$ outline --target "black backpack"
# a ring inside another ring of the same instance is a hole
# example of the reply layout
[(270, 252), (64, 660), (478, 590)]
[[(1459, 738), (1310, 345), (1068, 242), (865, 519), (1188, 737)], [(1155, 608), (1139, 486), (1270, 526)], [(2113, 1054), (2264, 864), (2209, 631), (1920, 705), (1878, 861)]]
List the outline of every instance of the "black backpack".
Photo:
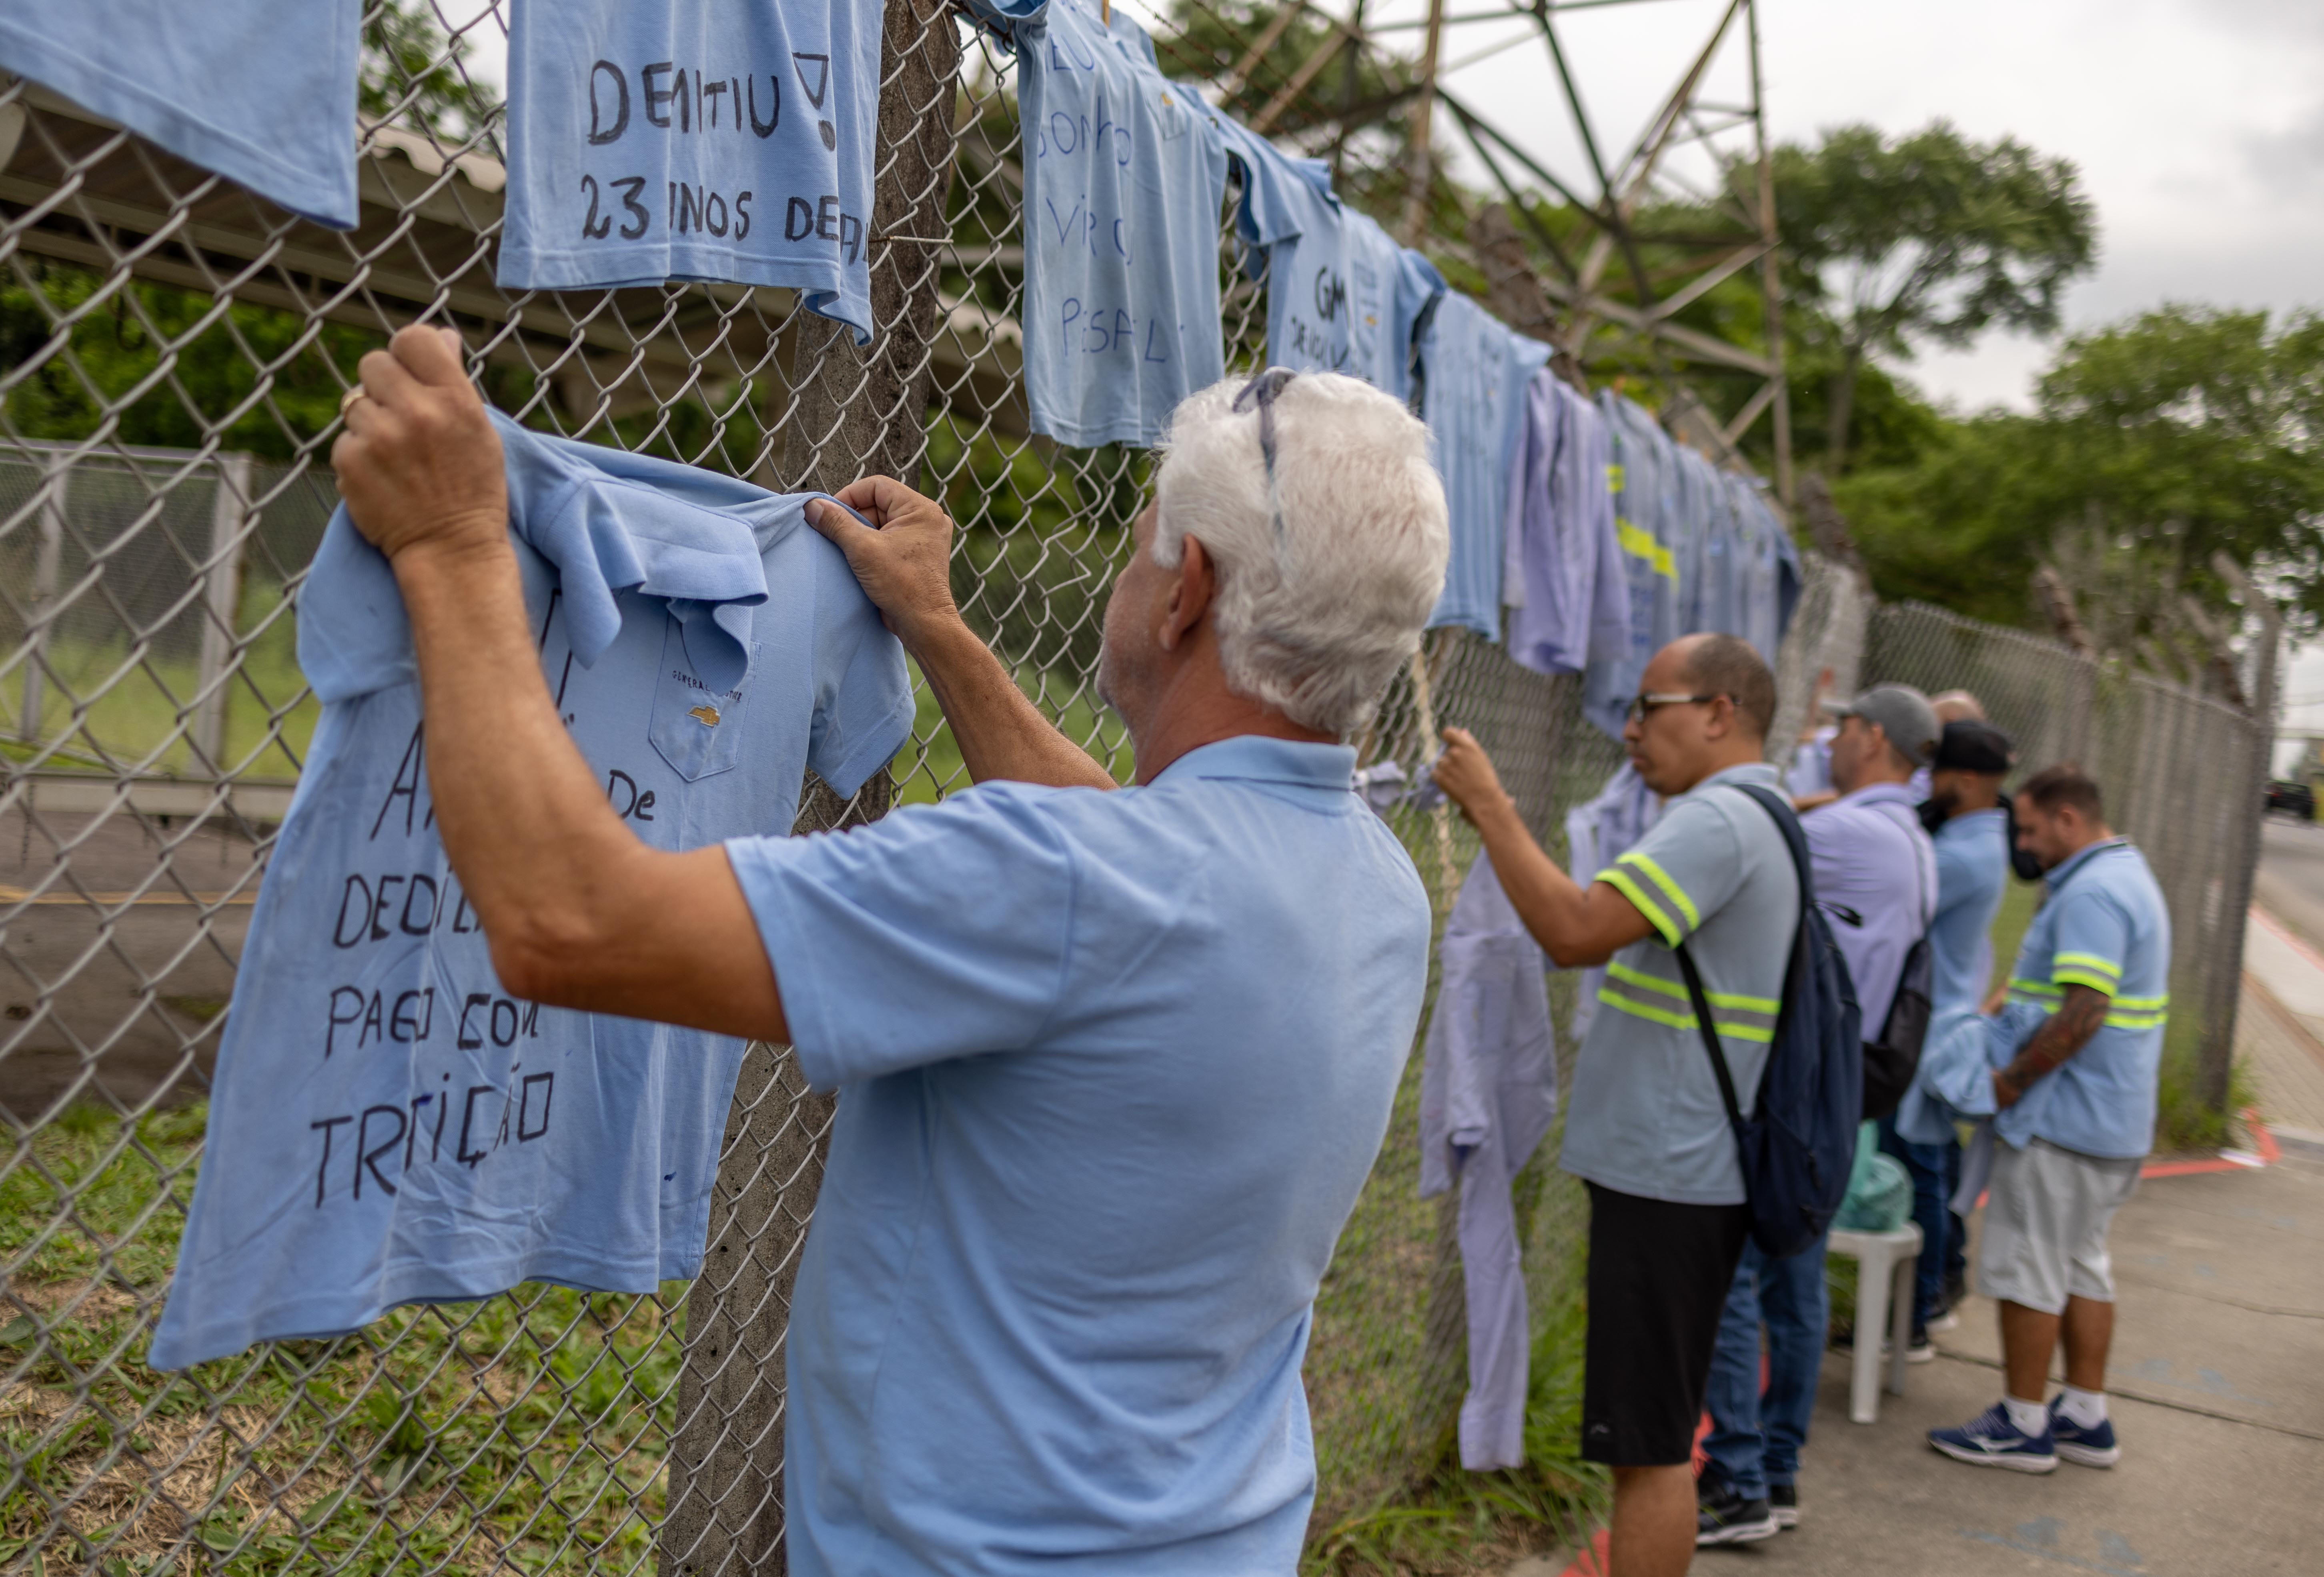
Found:
[(1702, 1035), (1738, 1143), (1755, 1242), (1771, 1259), (1802, 1252), (1821, 1239), (1844, 1199), (1852, 1167), (1863, 1101), (1864, 1056), (1859, 1011), (1849, 973), (1814, 898), (1807, 846), (1790, 805), (1763, 787), (1737, 785), (1775, 820), (1789, 850), (1799, 884), (1800, 916), (1773, 1041), (1751, 1118), (1743, 1118), (1699, 973), (1683, 944), (1676, 951)]
[[(1863, 1120), (1876, 1120), (1894, 1113), (1916, 1074), (1932, 1015), (1933, 965), (1931, 947), (1925, 934), (1913, 944), (1904, 961), (1895, 995), (1877, 1038), (1866, 1041)], [(1918, 886), (1923, 873), (1915, 861), (1916, 899), (1924, 897)]]

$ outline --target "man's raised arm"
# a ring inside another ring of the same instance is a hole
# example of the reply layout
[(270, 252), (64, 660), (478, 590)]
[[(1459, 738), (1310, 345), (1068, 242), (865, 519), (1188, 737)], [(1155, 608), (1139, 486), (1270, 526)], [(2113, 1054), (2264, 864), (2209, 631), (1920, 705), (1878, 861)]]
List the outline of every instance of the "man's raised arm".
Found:
[(1055, 727), (1024, 695), (1000, 660), (962, 620), (951, 593), (948, 571), (954, 525), (940, 505), (887, 476), (861, 478), (835, 495), (872, 523), (869, 528), (824, 503), (809, 503), (807, 521), (844, 552), (859, 583), (919, 667), (939, 702), (973, 779), (1013, 780), (1060, 787), (1115, 788), (1117, 783), (1102, 766)]
[(449, 862), (483, 927), (501, 983), (528, 1000), (779, 1041), (789, 1038), (771, 964), (723, 846), (675, 854), (647, 848), (622, 823), (555, 710), (527, 622), (520, 571), (510, 540), (503, 449), (448, 331), (410, 327), (360, 363), (364, 397), (353, 400), (331, 459), (355, 525), (390, 558), (410, 617), (421, 687), (428, 771), (436, 820)]

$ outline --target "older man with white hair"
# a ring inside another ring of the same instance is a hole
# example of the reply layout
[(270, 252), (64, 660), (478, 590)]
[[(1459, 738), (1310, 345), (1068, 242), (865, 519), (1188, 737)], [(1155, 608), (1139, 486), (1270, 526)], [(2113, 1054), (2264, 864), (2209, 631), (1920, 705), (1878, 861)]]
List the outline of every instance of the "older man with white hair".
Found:
[(842, 1090), (824, 1185), (794, 1293), (788, 1354), (788, 1558), (794, 1573), (1285, 1572), (1296, 1567), (1315, 1475), (1300, 1370), (1318, 1283), (1381, 1140), (1424, 994), (1431, 915), (1404, 850), (1350, 790), (1355, 732), (1416, 641), (1445, 575), (1446, 510), (1421, 425), (1391, 399), (1342, 376), (1277, 373), (1200, 392), (1182, 406), (1106, 615), (1102, 687), (1131, 731), (1138, 786), (1124, 790), (1036, 712), (954, 609), (946, 581), (952, 525), (937, 504), (884, 477), (858, 481), (818, 518), (939, 696), (977, 788), (839, 835), (739, 840), (678, 854), (647, 849), (617, 819), (554, 710), (527, 632), (496, 438), (450, 344), (410, 328), (371, 356), (333, 462), (356, 525), (390, 557), (414, 628), (438, 824), (504, 985), (531, 1000), (792, 1043), (812, 1084)]

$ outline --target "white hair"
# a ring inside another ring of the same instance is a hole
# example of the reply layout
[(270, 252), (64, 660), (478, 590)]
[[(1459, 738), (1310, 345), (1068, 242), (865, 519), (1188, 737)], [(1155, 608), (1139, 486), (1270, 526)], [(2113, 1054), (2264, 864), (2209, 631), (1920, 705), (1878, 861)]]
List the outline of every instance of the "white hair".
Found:
[(1152, 557), (1167, 569), (1179, 565), (1186, 535), (1198, 539), (1219, 569), (1215, 617), (1225, 678), (1233, 690), (1277, 708), (1301, 725), (1347, 737), (1368, 724), (1392, 677), (1417, 648), (1422, 631), (1443, 588), (1449, 549), (1447, 505), (1424, 424), (1391, 397), (1344, 374), (1303, 372), (1285, 383), (1274, 401), (1275, 486), (1271, 502), (1256, 406), (1239, 413), (1231, 408), (1247, 378), (1231, 378), (1189, 396), (1174, 410), (1157, 477), (1157, 519)]

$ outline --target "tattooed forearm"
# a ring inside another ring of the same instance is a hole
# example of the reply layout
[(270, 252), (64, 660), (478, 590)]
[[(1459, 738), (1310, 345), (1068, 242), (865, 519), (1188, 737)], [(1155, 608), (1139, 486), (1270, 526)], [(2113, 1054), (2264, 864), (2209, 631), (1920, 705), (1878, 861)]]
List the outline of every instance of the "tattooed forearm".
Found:
[(2066, 985), (2061, 1009), (2040, 1027), (2011, 1063), (1995, 1075), (1996, 1087), (2004, 1105), (2013, 1104), (2035, 1082), (2061, 1065), (2086, 1046), (2102, 1025), (2110, 1002), (2106, 995), (2083, 985)]

